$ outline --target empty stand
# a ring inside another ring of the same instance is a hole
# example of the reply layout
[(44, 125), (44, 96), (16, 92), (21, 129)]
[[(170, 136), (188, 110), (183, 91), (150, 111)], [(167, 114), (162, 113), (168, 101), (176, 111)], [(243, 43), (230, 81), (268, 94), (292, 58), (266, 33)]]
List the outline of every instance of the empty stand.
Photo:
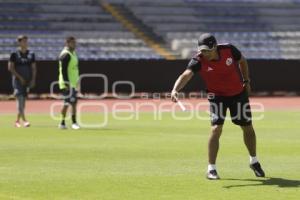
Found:
[(156, 53), (144, 43), (144, 41), (135, 37), (132, 33), (127, 30), (102, 8), (99, 2), (94, 0), (77, 0), (73, 1), (65, 0), (30, 0), (25, 2), (20, 0), (0, 0), (0, 59), (8, 59), (10, 53), (15, 50), (16, 46), (15, 38), (20, 34), (25, 34), (29, 36), (29, 41), (30, 49), (36, 53), (39, 60), (56, 60), (59, 54), (64, 45), (64, 38), (69, 35), (73, 35), (77, 37), (78, 41), (78, 53), (81, 60), (102, 60), (125, 59), (161, 59), (162, 57)]
[[(219, 42), (228, 42), (233, 44), (240, 48), (248, 58), (265, 59), (300, 59), (300, 53), (299, 37), (300, 27), (300, 0), (266, 0), (262, 1), (258, 0), (178, 0), (162, 1), (156, 0), (152, 1), (140, 0), (128, 0), (125, 5), (146, 24), (152, 28), (156, 34), (163, 36), (172, 51), (177, 52), (179, 58), (188, 58), (196, 51), (197, 39), (202, 32), (211, 32), (215, 34)], [(113, 2), (119, 2), (116, 0), (109, 0)]]
[(125, 27), (100, 5), (105, 2), (123, 9), (125, 17), (131, 18), (135, 26), (148, 33), (151, 38), (178, 58), (189, 59), (197, 50), (197, 39), (202, 32), (213, 32), (220, 43), (231, 43), (240, 48), (247, 58), (258, 59), (300, 59), (300, 0), (173, 0), (164, 1), (160, 0), (108, 0), (104, 1), (92, 0), (29, 0), (25, 2), (21, 0), (0, 0), (0, 59), (7, 59), (11, 51), (15, 50), (15, 37), (20, 34), (27, 34), (30, 38), (29, 43), (32, 50), (36, 52), (38, 60), (52, 60), (56, 59), (64, 44), (64, 36), (73, 35), (78, 38), (78, 52), (81, 59), (86, 60), (143, 59), (164, 59), (155, 49), (156, 44), (151, 46), (145, 39), (139, 37), (131, 30)]

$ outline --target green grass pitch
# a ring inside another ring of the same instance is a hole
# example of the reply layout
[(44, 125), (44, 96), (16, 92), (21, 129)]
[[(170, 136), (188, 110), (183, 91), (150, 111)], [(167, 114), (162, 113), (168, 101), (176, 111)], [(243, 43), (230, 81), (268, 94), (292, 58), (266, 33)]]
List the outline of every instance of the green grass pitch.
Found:
[[(243, 143), (241, 129), (227, 121), (223, 132), (218, 160), (218, 170), (222, 179), (218, 181), (210, 181), (205, 179), (205, 173), (207, 166), (207, 142), (209, 130), (209, 122), (195, 119), (183, 121), (175, 121), (169, 113), (165, 113), (161, 120), (153, 120), (152, 113), (142, 113), (139, 120), (123, 121), (114, 120), (110, 115), (108, 126), (100, 129), (87, 128), (78, 131), (68, 130), (63, 131), (57, 129), (57, 122), (51, 120), (49, 115), (33, 114), (28, 117), (34, 126), (30, 128), (15, 129), (13, 125), (15, 115), (0, 115), (0, 199), (5, 200), (9, 199), (74, 200), (80, 199), (95, 200), (219, 200), (281, 200), (285, 199), (292, 200), (300, 199), (300, 135), (299, 126), (300, 112), (273, 111), (265, 113), (265, 120), (254, 122), (258, 140), (258, 155), (268, 178), (256, 178), (248, 166), (249, 158)], [(101, 119), (101, 113), (97, 114), (87, 114), (82, 118), (86, 122), (95, 122)]]

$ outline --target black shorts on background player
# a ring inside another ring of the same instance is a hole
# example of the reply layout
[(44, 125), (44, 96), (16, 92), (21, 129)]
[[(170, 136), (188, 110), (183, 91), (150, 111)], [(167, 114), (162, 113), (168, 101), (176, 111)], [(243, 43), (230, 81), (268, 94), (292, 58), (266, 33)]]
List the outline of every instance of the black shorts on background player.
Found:
[(210, 103), (211, 123), (213, 125), (220, 125), (224, 124), (225, 119), (227, 110), (229, 109), (231, 117), (232, 122), (237, 125), (243, 126), (247, 126), (252, 124), (252, 119), (251, 121), (252, 115), (247, 92), (244, 90), (243, 92), (237, 95), (228, 97), (224, 96), (215, 96), (211, 98), (208, 99)]
[(76, 89), (72, 88), (69, 89), (71, 90), (63, 89), (62, 92), (63, 97), (64, 101), (64, 104), (76, 104), (77, 102), (77, 93)]
[(24, 85), (22, 85), (20, 81), (16, 78), (14, 77), (12, 80), (12, 84), (14, 91), (14, 95), (16, 96), (23, 95), (21, 96), (27, 97), (27, 95), (29, 91), (30, 88), (29, 88), (28, 84)]

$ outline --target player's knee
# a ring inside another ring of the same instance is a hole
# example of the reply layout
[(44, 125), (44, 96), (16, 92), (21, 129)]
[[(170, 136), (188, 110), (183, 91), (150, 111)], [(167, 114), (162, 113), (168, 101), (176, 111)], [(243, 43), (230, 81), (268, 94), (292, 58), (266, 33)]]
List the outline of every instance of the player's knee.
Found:
[(242, 129), (245, 134), (255, 134), (254, 127), (253, 129), (252, 123), (251, 125), (241, 126)]
[(215, 135), (220, 136), (222, 132), (223, 125), (213, 125), (211, 130), (213, 135)]
[(21, 95), (18, 95), (17, 98), (17, 106), (18, 112), (19, 114), (23, 114), (24, 113), (25, 105), (25, 97)]

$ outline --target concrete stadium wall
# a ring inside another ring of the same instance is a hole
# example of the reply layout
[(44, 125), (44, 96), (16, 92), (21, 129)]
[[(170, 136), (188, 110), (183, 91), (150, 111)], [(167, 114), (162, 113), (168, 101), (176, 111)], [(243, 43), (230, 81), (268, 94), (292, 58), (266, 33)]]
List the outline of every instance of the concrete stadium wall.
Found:
[[(108, 91), (112, 92), (112, 85), (117, 81), (132, 81), (135, 85), (136, 92), (167, 92), (171, 90), (175, 80), (182, 71), (185, 70), (188, 60), (167, 61), (163, 60), (139, 60), (137, 61), (80, 61), (80, 69), (81, 73), (96, 74), (103, 74), (107, 76), (108, 80)], [(253, 91), (257, 92), (264, 91), (293, 91), (300, 92), (300, 61), (294, 60), (249, 60), (249, 65), (252, 82)], [(58, 65), (56, 61), (38, 61), (37, 87), (31, 92), (36, 93), (50, 93), (50, 83), (57, 80), (58, 69)], [(7, 94), (12, 93), (11, 82), (11, 76), (7, 69), (7, 61), (0, 61), (0, 94)], [(104, 81), (99, 78), (85, 78), (82, 85), (84, 92), (99, 93), (103, 92), (103, 87)], [(205, 88), (199, 76), (195, 76), (185, 89), (186, 92), (204, 90)], [(128, 85), (119, 85), (116, 90), (125, 92), (130, 91)]]

